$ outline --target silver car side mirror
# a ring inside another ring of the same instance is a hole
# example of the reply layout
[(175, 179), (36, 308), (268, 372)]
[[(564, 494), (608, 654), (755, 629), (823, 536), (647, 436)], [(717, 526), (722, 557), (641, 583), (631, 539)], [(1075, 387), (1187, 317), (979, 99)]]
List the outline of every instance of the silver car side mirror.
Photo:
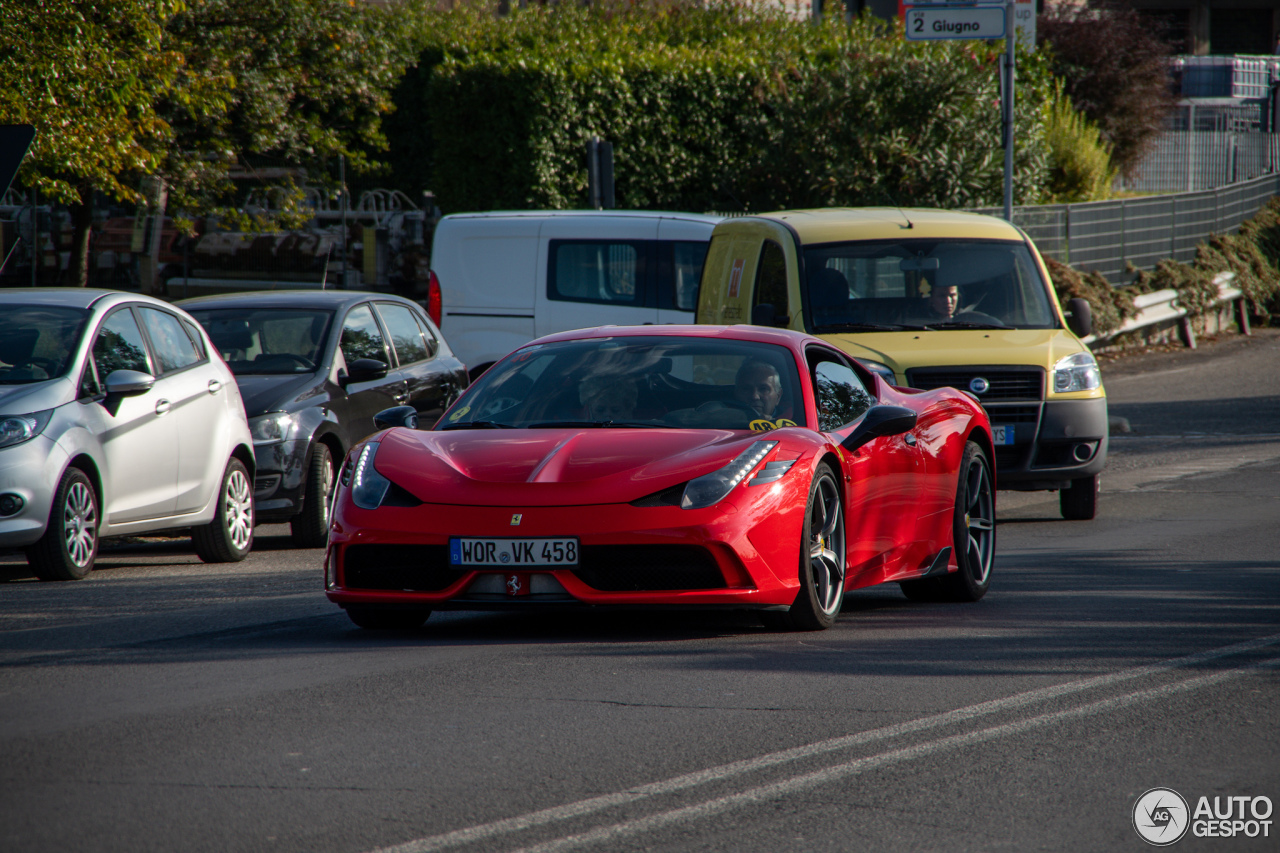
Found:
[(138, 371), (121, 369), (113, 371), (107, 376), (105, 383), (107, 395), (119, 397), (133, 396), (145, 393), (151, 389), (155, 382), (155, 377), (150, 374)]

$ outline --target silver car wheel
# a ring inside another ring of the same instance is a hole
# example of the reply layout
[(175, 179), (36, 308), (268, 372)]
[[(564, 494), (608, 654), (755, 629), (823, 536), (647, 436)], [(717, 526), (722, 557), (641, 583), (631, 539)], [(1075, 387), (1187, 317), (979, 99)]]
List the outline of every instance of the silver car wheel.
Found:
[(227, 484), (225, 496), (225, 518), (228, 535), (237, 550), (246, 550), (251, 540), (253, 528), (253, 517), (252, 488), (245, 473), (238, 469), (232, 471)]
[(66, 552), (71, 561), (78, 567), (83, 568), (91, 562), (94, 556), (98, 522), (96, 511), (96, 503), (89, 487), (84, 482), (75, 482), (68, 491), (63, 509), (64, 531)]

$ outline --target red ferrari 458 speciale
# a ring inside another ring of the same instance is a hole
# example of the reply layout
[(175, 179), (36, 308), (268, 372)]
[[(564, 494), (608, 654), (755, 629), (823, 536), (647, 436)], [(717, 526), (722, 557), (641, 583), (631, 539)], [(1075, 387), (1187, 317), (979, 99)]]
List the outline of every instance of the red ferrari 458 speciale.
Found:
[(751, 326), (644, 326), (585, 329), (544, 337), (510, 354), (475, 382), (431, 431), (418, 431), (412, 407), (398, 407), (378, 414), (380, 431), (352, 449), (341, 470), (333, 508), (325, 570), (327, 595), (361, 628), (402, 628), (419, 626), (433, 610), (636, 606), (754, 609), (771, 626), (815, 631), (832, 625), (848, 589), (896, 581), (910, 598), (976, 601), (989, 587), (995, 545), (992, 437), (987, 415), (971, 397), (949, 388), (927, 391), (893, 387), (817, 337)]

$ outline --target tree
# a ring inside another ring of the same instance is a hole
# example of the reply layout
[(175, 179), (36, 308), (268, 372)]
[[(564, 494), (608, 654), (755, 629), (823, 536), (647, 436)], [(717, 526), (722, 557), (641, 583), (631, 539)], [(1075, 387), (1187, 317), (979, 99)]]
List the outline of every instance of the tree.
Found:
[[(401, 3), (385, 8), (348, 0), (200, 0), (170, 20), (167, 43), (188, 59), (180, 88), (161, 108), (174, 128), (176, 142), (165, 167), (176, 189), (175, 204), (202, 209), (235, 204), (234, 189), (226, 178), (228, 165), (235, 161), (251, 170), (260, 167), (304, 167), (312, 177), (322, 174), (340, 154), (357, 173), (377, 167), (376, 154), (387, 147), (380, 121), (392, 108), (390, 92), (415, 52), (413, 30), (417, 5)], [(208, 97), (180, 97), (208, 86), (208, 80), (228, 81), (221, 91), (224, 109), (207, 111)]]
[[(143, 200), (138, 188), (145, 175), (164, 179), (171, 207), (194, 214), (238, 207), (229, 173), (233, 165), (309, 167), (318, 175), (341, 153), (356, 171), (374, 169), (376, 152), (385, 147), (380, 120), (392, 108), (389, 93), (413, 53), (415, 2), (385, 8), (344, 0), (7, 0), (0, 10), (0, 122), (35, 124), (37, 134), (17, 181), (69, 206), (75, 228), (70, 283), (86, 284), (92, 194), (97, 190), (125, 203)], [(286, 177), (273, 181), (289, 198), (301, 199)]]
[(1112, 146), (1112, 164), (1128, 176), (1137, 165), (1150, 142), (1162, 131), (1175, 100), (1171, 90), (1168, 65), (1169, 47), (1154, 29), (1156, 24), (1119, 0), (1106, 0), (1090, 5), (1062, 2), (1046, 6), (1037, 23), (1038, 41), (1051, 47), (1053, 73), (1062, 80), (1071, 103), (1100, 128), (1106, 141)]
[(181, 6), (180, 0), (13, 0), (0, 4), (0, 82), (0, 123), (35, 125), (36, 136), (18, 175), (18, 182), (70, 207), (75, 231), (71, 253), (72, 277), (82, 283), (87, 277), (91, 195), (96, 188), (127, 202), (142, 199), (135, 185), (139, 177), (157, 170), (171, 141), (170, 127), (154, 106), (172, 89), (182, 66), (182, 55), (164, 49), (164, 25)]

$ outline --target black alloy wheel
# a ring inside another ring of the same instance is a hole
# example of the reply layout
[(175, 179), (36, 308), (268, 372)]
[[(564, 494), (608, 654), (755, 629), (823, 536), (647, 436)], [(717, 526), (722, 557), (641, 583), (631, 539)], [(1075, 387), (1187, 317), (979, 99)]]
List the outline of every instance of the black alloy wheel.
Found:
[(989, 590), (996, 546), (995, 493), (990, 464), (982, 447), (971, 441), (966, 444), (959, 471), (956, 500), (953, 512), (953, 548), (958, 566), (957, 572), (934, 578), (902, 582), (900, 586), (907, 597), (914, 600), (933, 601), (972, 602), (980, 600)]
[(323, 547), (327, 541), (335, 476), (332, 453), (326, 444), (317, 440), (312, 449), (305, 482), (302, 512), (291, 520), (292, 541), (297, 546), (305, 548)]

